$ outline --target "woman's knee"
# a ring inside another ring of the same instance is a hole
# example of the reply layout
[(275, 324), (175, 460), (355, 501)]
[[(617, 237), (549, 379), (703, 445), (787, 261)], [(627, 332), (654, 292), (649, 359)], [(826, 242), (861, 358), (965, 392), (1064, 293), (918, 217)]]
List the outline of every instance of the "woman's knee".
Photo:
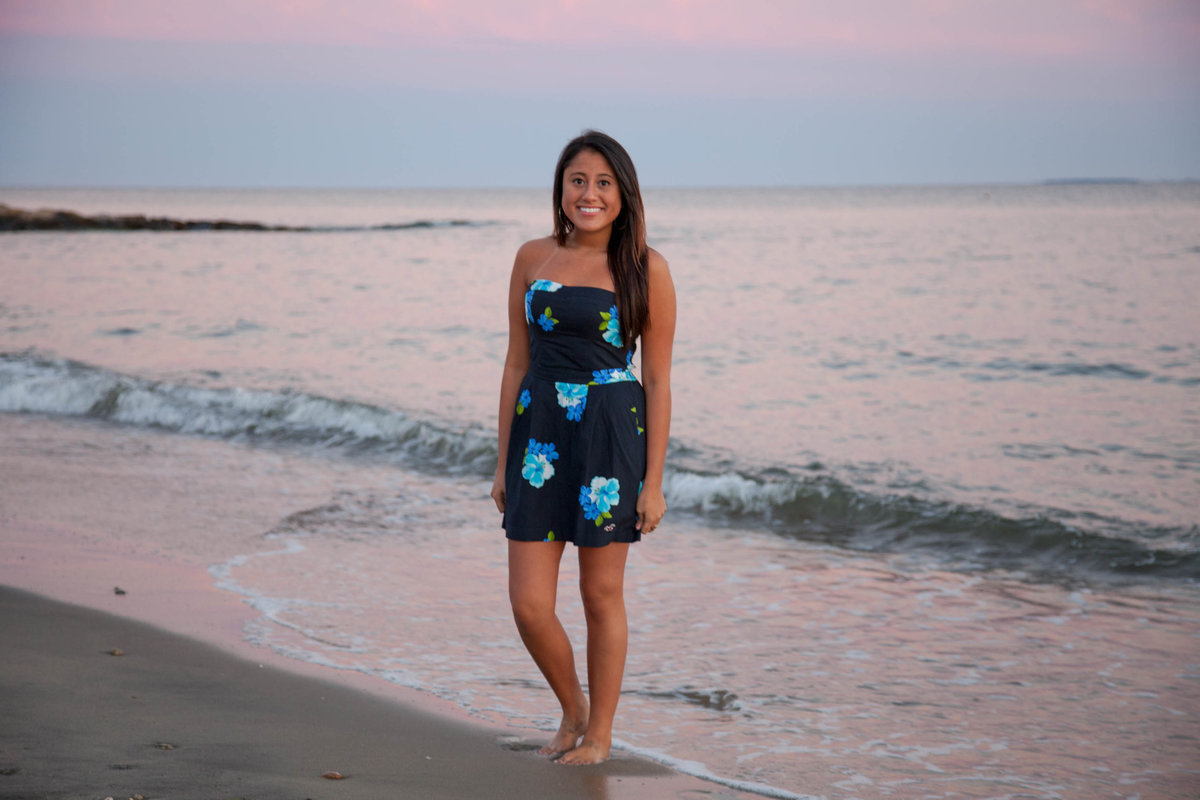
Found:
[(581, 578), (580, 585), (580, 593), (585, 612), (590, 617), (602, 617), (624, 613), (623, 581), (618, 578), (614, 580), (610, 578)]
[(615, 543), (606, 547), (580, 551), (580, 575), (579, 588), (585, 611), (590, 619), (603, 619), (608, 617), (624, 615), (624, 570), (628, 545)]
[(519, 627), (523, 629), (536, 627), (554, 620), (559, 562), (565, 543), (560, 542), (552, 544), (514, 541), (509, 540), (509, 597), (514, 617)]
[(554, 598), (545, 598), (533, 593), (526, 592), (510, 593), (510, 601), (514, 619), (519, 629), (524, 630), (535, 630), (539, 627), (551, 623), (556, 615)]

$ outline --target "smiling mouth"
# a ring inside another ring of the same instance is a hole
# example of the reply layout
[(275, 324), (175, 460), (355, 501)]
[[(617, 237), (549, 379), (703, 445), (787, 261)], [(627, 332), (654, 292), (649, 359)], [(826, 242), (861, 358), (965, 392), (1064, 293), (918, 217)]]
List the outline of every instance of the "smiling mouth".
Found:
[(600, 213), (602, 209), (598, 207), (581, 207), (583, 206), (577, 208), (581, 213), (588, 214)]

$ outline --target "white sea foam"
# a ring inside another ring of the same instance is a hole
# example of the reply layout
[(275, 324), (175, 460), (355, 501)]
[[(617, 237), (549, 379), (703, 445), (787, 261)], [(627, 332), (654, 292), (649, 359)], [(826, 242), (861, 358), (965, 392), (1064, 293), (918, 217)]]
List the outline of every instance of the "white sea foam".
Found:
[(774, 508), (797, 497), (798, 488), (795, 483), (766, 483), (733, 473), (711, 475), (668, 470), (664, 476), (664, 492), (673, 508), (693, 510), (707, 513), (717, 509), (737, 514), (767, 514)]
[(716, 775), (702, 762), (674, 757), (655, 749), (634, 746), (615, 737), (613, 741), (614, 746), (632, 754), (657, 762), (683, 773), (720, 785), (740, 791), (749, 792), (780, 800), (824, 800), (820, 797), (806, 794), (799, 794), (764, 784), (750, 781), (741, 781)]

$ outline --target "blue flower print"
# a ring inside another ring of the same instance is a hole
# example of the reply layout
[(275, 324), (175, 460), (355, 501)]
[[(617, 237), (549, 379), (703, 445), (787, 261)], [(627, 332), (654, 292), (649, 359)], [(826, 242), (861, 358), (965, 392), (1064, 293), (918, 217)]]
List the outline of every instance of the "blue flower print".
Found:
[(555, 292), (562, 288), (562, 285), (552, 281), (539, 279), (532, 282), (529, 286), (525, 295), (525, 303), (526, 319), (528, 324), (533, 324), (534, 320), (531, 308), (533, 293), (537, 291)]
[(531, 394), (529, 390), (525, 389), (521, 393), (518, 399), (516, 409), (516, 414), (521, 416), (531, 403)]
[(591, 481), (590, 485), (581, 486), (579, 501), (586, 519), (594, 520), (596, 526), (600, 527), (604, 520), (612, 519), (611, 509), (618, 505), (620, 500), (620, 485), (618, 479), (596, 476)]
[(555, 474), (555, 470), (551, 462), (558, 459), (559, 455), (553, 443), (540, 443), (531, 438), (525, 452), (522, 475), (534, 488), (540, 488)]
[(550, 331), (559, 321), (551, 316), (551, 310), (549, 306), (547, 306), (537, 321), (538, 323), (544, 331)]
[(579, 497), (579, 502), (581, 507), (584, 511), (585, 518), (589, 520), (596, 520), (601, 513), (596, 506), (595, 501), (592, 499), (590, 490), (588, 486), (581, 486)]
[(593, 383), (600, 385), (613, 383), (635, 381), (635, 377), (628, 369), (609, 369), (605, 370), (593, 370)]
[(557, 399), (560, 406), (566, 409), (567, 420), (579, 421), (586, 406), (588, 388), (587, 384), (577, 384), (561, 382), (556, 382), (555, 386), (558, 393)]
[(622, 347), (617, 305), (613, 305), (608, 312), (599, 312), (603, 320), (598, 328), (603, 332), (603, 339), (615, 347)]

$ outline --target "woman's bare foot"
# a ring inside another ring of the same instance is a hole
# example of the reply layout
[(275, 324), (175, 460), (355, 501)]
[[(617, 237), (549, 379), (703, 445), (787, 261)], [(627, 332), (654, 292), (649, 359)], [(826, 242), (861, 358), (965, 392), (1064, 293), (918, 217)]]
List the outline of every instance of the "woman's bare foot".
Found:
[(549, 743), (538, 750), (539, 754), (548, 756), (557, 757), (568, 751), (572, 751), (587, 728), (588, 722), (586, 715), (582, 720), (569, 720), (565, 715), (556, 734)]
[(611, 746), (606, 746), (596, 742), (589, 741), (585, 738), (576, 748), (570, 750), (555, 760), (557, 764), (582, 765), (599, 764), (607, 760), (610, 756)]

